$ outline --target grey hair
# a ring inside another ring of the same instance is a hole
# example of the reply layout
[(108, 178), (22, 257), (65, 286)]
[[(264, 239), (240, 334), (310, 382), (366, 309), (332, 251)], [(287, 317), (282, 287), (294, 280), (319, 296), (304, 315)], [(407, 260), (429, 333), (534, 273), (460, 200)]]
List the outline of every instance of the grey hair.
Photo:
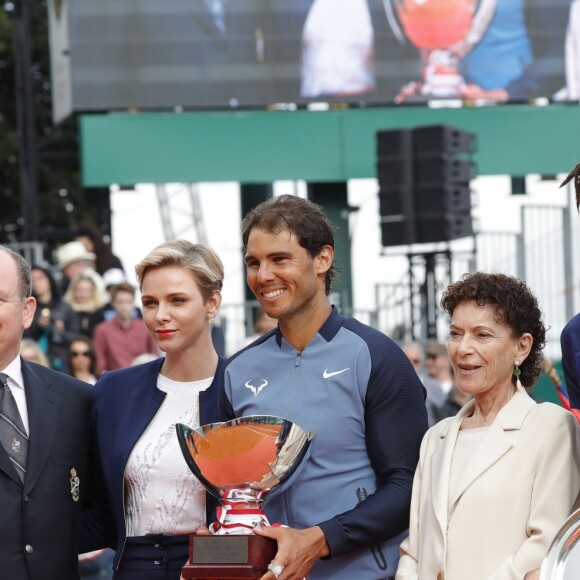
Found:
[(32, 295), (32, 283), (31, 266), (26, 259), (16, 252), (6, 246), (0, 245), (0, 251), (1, 251), (9, 255), (13, 260), (17, 268), (19, 298), (22, 304), (26, 299)]

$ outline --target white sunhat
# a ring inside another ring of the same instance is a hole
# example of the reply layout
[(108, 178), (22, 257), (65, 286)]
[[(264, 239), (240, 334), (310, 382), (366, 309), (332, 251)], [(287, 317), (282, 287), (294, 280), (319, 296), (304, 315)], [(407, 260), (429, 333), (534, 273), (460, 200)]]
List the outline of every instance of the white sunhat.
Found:
[(55, 252), (58, 269), (62, 269), (68, 265), (78, 261), (93, 261), (97, 256), (93, 253), (88, 251), (82, 242), (78, 241), (71, 241), (59, 247)]

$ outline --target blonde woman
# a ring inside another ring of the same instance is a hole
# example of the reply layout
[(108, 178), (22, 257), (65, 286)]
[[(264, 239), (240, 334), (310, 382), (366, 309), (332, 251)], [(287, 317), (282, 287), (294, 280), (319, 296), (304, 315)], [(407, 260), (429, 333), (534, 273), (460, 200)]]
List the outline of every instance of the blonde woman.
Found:
[(98, 274), (92, 271), (87, 271), (76, 276), (71, 282), (63, 298), (65, 302), (69, 304), (76, 313), (80, 321), (80, 331), (84, 335), (92, 339), (92, 334), (95, 326), (103, 320), (102, 309), (108, 301), (108, 297), (106, 293), (102, 279)]
[(96, 444), (95, 459), (101, 469), (106, 491), (103, 498), (93, 497), (93, 507), (86, 515), (83, 549), (93, 549), (107, 545), (116, 545), (114, 580), (178, 580), (188, 555), (188, 534), (206, 525), (206, 493), (191, 473), (182, 457), (175, 432), (175, 423), (184, 423), (194, 427), (218, 420), (216, 374), (222, 362), (212, 345), (211, 325), (220, 310), (223, 267), (219, 258), (208, 246), (180, 240), (163, 243), (146, 256), (135, 268), (141, 291), (144, 321), (165, 357), (144, 364), (105, 373), (93, 388), (91, 427)]

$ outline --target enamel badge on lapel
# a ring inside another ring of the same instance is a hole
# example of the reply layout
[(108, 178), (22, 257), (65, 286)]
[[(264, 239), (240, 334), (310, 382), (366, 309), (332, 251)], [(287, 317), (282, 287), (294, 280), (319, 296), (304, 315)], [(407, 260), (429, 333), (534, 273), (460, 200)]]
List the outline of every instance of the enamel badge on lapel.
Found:
[(20, 453), (21, 449), (21, 443), (14, 435), (11, 440), (11, 448), (14, 453)]
[(71, 490), (71, 495), (72, 499), (76, 502), (79, 500), (80, 492), (79, 488), (80, 484), (80, 480), (78, 476), (75, 468), (73, 467), (70, 471), (71, 476), (70, 479)]

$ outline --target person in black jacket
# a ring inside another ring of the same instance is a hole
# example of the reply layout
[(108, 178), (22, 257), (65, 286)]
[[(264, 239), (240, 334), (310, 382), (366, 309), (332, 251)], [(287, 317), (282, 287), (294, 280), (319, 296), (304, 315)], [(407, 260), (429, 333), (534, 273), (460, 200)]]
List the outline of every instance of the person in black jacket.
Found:
[(50, 365), (54, 369), (66, 372), (67, 347), (69, 340), (80, 332), (80, 320), (70, 305), (65, 302), (59, 294), (58, 287), (54, 278), (48, 269), (40, 266), (32, 266), (32, 292), (36, 302), (36, 309), (31, 327), (24, 331), (23, 337), (35, 340), (48, 357)]
[[(89, 435), (88, 424), (89, 386), (64, 374), (21, 359), (19, 349), (22, 331), (31, 325), (36, 307), (36, 300), (32, 295), (30, 266), (20, 255), (0, 245), (0, 374), (1, 408), (3, 417), (10, 413), (13, 423), (19, 427), (6, 436), (0, 435), (0, 572), (0, 578), (14, 580), (78, 580), (78, 526), (87, 488)], [(10, 427), (6, 422), (1, 432), (5, 435)]]

